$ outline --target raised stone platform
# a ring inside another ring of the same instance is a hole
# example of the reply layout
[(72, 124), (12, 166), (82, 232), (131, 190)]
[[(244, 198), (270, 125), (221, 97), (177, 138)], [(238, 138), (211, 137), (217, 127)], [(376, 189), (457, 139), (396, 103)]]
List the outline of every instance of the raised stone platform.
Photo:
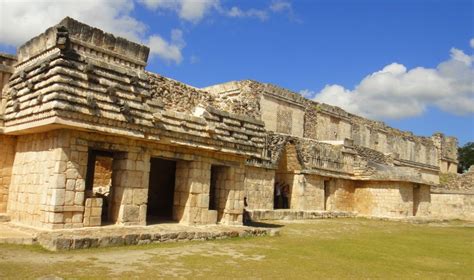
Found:
[(78, 249), (129, 245), (137, 245), (155, 243), (200, 240), (209, 240), (240, 237), (261, 236), (268, 235), (273, 236), (279, 233), (278, 229), (273, 228), (213, 225), (209, 226), (187, 226), (174, 223), (168, 223), (146, 226), (115, 226), (117, 225), (76, 229), (55, 230), (51, 231), (28, 228), (10, 223), (0, 223), (0, 243), (15, 244), (38, 244), (51, 251)]
[(317, 211), (313, 210), (309, 211), (301, 210), (283, 209), (269, 210), (260, 210), (248, 210), (248, 212), (252, 221), (277, 220), (296, 220), (319, 219), (333, 218), (350, 217), (354, 217), (357, 215), (353, 212), (335, 211)]

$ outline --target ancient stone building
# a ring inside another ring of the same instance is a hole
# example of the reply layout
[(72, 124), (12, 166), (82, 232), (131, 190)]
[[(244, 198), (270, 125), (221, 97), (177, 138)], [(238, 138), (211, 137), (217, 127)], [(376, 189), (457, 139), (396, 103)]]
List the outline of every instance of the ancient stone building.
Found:
[[(13, 222), (50, 229), (76, 228), (109, 224), (142, 225), (168, 220), (190, 225), (213, 224), (241, 225), (245, 196), (249, 211), (266, 211), (275, 209), (275, 186), (288, 185), (288, 211), (346, 211), (362, 215), (398, 217), (445, 215), (443, 199), (433, 200), (434, 195), (444, 195), (443, 191), (433, 194), (433, 188), (439, 185), (439, 172), (455, 172), (457, 160), (457, 139), (437, 134), (430, 138), (417, 136), (347, 113), (339, 108), (313, 102), (287, 90), (272, 85), (251, 81), (232, 82), (199, 89), (145, 70), (149, 51), (147, 47), (112, 35), (68, 18), (19, 47), (16, 56), (1, 55), (0, 82), (2, 88), (0, 108), (0, 213), (6, 213)], [(463, 198), (456, 200), (456, 218), (473, 218), (473, 197), (470, 189), (459, 194)]]

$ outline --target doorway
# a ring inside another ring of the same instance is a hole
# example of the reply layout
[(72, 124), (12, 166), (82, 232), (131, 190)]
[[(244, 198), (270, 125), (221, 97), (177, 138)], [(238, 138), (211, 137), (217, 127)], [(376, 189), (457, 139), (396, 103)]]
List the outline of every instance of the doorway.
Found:
[(330, 188), (330, 181), (328, 180), (324, 180), (324, 210), (329, 210), (329, 206)]
[(415, 185), (413, 188), (413, 216), (416, 216), (417, 214), (420, 202), (420, 187), (419, 185)]
[(226, 182), (228, 182), (228, 172), (230, 168), (225, 166), (211, 165), (211, 174), (209, 196), (209, 205), (208, 209), (212, 211), (212, 210), (217, 211), (217, 222), (220, 222), (224, 214), (225, 206), (226, 208), (227, 197), (229, 192), (229, 188), (226, 188)]
[(167, 220), (169, 221), (173, 219), (173, 204), (175, 187), (176, 165), (175, 161), (158, 158), (152, 158), (150, 161), (149, 188), (148, 192), (147, 215), (147, 223), (151, 223), (159, 221)]

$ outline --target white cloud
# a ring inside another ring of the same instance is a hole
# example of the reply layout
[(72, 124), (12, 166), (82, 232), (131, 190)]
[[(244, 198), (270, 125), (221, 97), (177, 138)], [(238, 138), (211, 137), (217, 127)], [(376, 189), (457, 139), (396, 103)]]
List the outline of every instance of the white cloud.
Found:
[(306, 98), (311, 99), (313, 98), (316, 93), (317, 92), (308, 89), (304, 89), (300, 91), (299, 94)]
[(139, 0), (139, 2), (144, 4), (148, 9), (152, 10), (156, 10), (160, 9), (165, 10), (172, 10), (176, 12), (181, 19), (192, 22), (198, 22), (208, 13), (213, 9), (219, 8), (220, 4), (220, 0)]
[(274, 12), (292, 11), (292, 6), (290, 2), (288, 1), (280, 0), (276, 0), (278, 1), (273, 1), (271, 5), (270, 4), (270, 9)]
[(267, 20), (269, 17), (268, 12), (265, 10), (254, 9), (242, 10), (238, 7), (234, 6), (226, 14), (230, 17), (242, 18), (245, 17), (252, 17), (257, 18), (263, 21)]
[(147, 8), (154, 11), (159, 10), (170, 10), (177, 13), (182, 20), (197, 23), (203, 19), (206, 15), (214, 12), (233, 18), (256, 18), (262, 21), (267, 20), (270, 16), (271, 13), (288, 13), (290, 18), (294, 18), (293, 8), (290, 2), (285, 0), (275, 0), (268, 6), (262, 9), (251, 8), (246, 10), (244, 10), (237, 6), (233, 6), (230, 8), (223, 7), (220, 0), (136, 0)]
[[(395, 63), (385, 66), (382, 70), (374, 72), (366, 77), (352, 90), (347, 89), (339, 85), (327, 85), (313, 98), (317, 101), (338, 106), (350, 112), (372, 118), (392, 118), (397, 119), (420, 115), (430, 106), (434, 106), (451, 113), (461, 115), (474, 114), (474, 73), (473, 64), (474, 56), (465, 54), (462, 50), (451, 48), (451, 58), (441, 63), (435, 68), (418, 67), (409, 70), (404, 65)], [(309, 92), (306, 89), (303, 93)]]
[(171, 62), (180, 63), (183, 59), (181, 50), (185, 45), (184, 41), (182, 37), (182, 31), (178, 29), (174, 29), (171, 33), (171, 42), (168, 42), (159, 35), (151, 35), (146, 43), (150, 46), (151, 54), (152, 56), (156, 55), (167, 61)]
[[(0, 45), (17, 46), (25, 42), (31, 38), (41, 33), (47, 28), (56, 24), (65, 17), (69, 16), (85, 23), (102, 29), (106, 31), (126, 38), (136, 42), (140, 42), (155, 41), (157, 37), (161, 38), (158, 34), (153, 34), (147, 37), (147, 25), (131, 15), (135, 7), (133, 0), (83, 0), (79, 1), (75, 0), (60, 0), (56, 1), (44, 0), (27, 1), (21, 0), (0, 0)], [(170, 43), (162, 40), (171, 47), (167, 48), (172, 53), (166, 53), (161, 49), (157, 50), (152, 47), (151, 52), (159, 55), (160, 57), (168, 60), (170, 57), (181, 57), (181, 48), (172, 42)], [(178, 58), (175, 62), (182, 61)], [(176, 50), (180, 51), (178, 56)]]

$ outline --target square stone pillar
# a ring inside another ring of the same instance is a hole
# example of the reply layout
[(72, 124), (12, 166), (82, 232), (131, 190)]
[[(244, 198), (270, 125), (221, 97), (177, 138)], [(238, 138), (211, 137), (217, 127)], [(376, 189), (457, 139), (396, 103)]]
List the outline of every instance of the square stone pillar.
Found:
[(178, 161), (176, 167), (176, 176), (174, 200), (173, 213), (173, 219), (181, 223), (191, 225), (216, 223), (216, 216), (215, 211), (209, 211), (210, 170), (211, 166), (209, 162), (201, 161), (194, 161), (190, 162), (184, 161)]
[(126, 225), (146, 225), (146, 217), (148, 193), (150, 165), (150, 155), (138, 151), (122, 152), (114, 157), (112, 176), (111, 201), (111, 220), (117, 224)]
[(221, 217), (219, 221), (221, 224), (230, 225), (243, 225), (244, 195), (244, 183), (245, 171), (244, 166), (236, 166), (234, 167), (230, 167), (226, 169), (225, 179), (223, 182), (219, 182), (224, 185), (219, 187), (223, 190), (220, 196), (221, 198), (219, 203), (221, 206), (225, 205), (221, 211), (222, 211)]

